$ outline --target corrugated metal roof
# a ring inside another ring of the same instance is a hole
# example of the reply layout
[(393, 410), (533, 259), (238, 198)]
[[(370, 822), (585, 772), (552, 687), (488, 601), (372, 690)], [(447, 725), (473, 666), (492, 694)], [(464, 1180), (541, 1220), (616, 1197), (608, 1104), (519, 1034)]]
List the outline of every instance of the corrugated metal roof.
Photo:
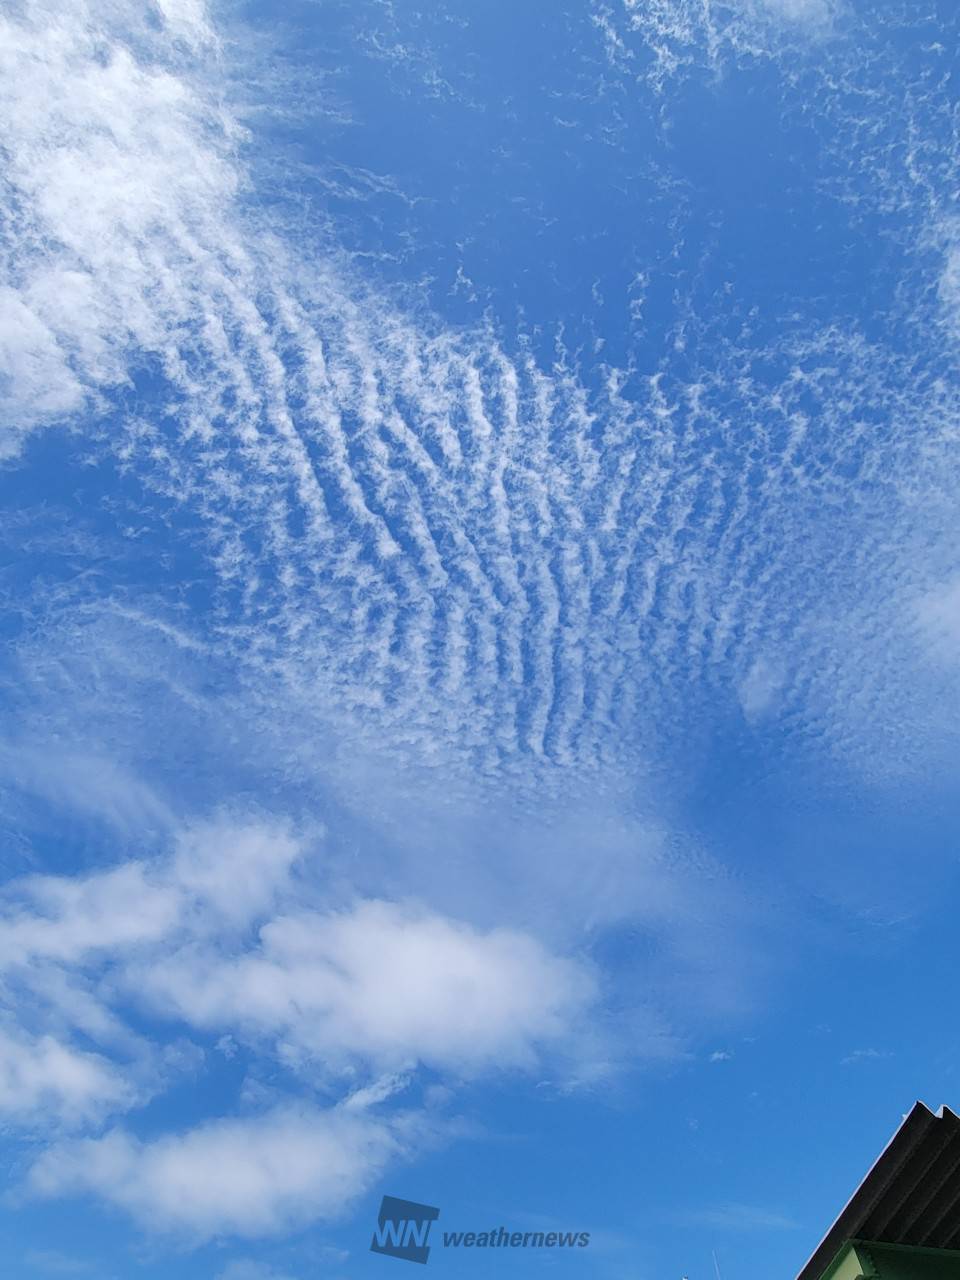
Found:
[(916, 1103), (799, 1275), (797, 1280), (819, 1280), (846, 1241), (853, 1239), (937, 1248), (960, 1248), (960, 1116), (943, 1106), (935, 1115), (921, 1102)]

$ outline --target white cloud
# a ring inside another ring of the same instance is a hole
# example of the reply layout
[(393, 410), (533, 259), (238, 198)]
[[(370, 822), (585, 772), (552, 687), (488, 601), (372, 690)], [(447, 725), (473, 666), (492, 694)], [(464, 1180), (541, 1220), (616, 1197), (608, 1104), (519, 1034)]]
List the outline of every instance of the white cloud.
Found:
[(679, 1216), (678, 1220), (687, 1225), (722, 1230), (752, 1232), (764, 1232), (796, 1229), (799, 1225), (792, 1217), (777, 1211), (740, 1203), (728, 1203), (712, 1207), (688, 1212)]
[[(0, 248), (16, 284), (0, 297), (0, 392), (8, 453), (27, 429), (96, 402), (102, 389), (127, 382), (126, 357), (134, 347), (158, 349), (185, 290), (172, 282), (178, 260), (205, 217), (204, 210), (230, 196), (235, 186), (235, 170), (218, 155), (215, 139), (229, 122), (208, 107), (170, 67), (178, 63), (178, 45), (202, 46), (211, 42), (203, 6), (193, 0), (166, 0), (166, 29), (154, 33), (146, 11), (120, 5), (93, 15), (82, 2), (48, 5), (40, 0), (0, 20), (0, 118), (5, 138), (16, 140), (0, 186), (4, 207), (17, 213)], [(197, 133), (208, 133), (210, 145), (199, 151), (194, 142)]]
[(170, 932), (179, 922), (181, 898), (174, 887), (152, 883), (143, 864), (133, 862), (85, 877), (36, 876), (14, 884), (13, 889), (27, 901), (28, 906), (16, 906), (0, 920), (0, 967), (24, 966), (41, 959), (76, 961), (91, 952), (105, 952), (158, 940)]
[[(28, 1129), (88, 1128), (141, 1103), (172, 1075), (203, 1069), (203, 1054), (182, 1030), (243, 1041), (265, 1062), (294, 1069), (305, 1082), (329, 1086), (339, 1072), (350, 1082), (341, 1104), (326, 1111), (279, 1102), (284, 1088), (269, 1090), (270, 1112), (255, 1118), (225, 1119), (145, 1142), (122, 1129), (49, 1147), (32, 1168), (28, 1186), (40, 1196), (92, 1193), (120, 1206), (145, 1225), (201, 1239), (220, 1234), (256, 1236), (338, 1212), (391, 1162), (413, 1152), (431, 1135), (431, 1120), (399, 1114), (393, 1101), (420, 1064), (454, 1076), (537, 1066), (549, 1057), (578, 1064), (597, 1048), (588, 1023), (599, 993), (589, 966), (556, 954), (517, 929), (480, 929), (414, 905), (359, 899), (339, 910), (308, 910), (297, 900), (316, 891), (314, 880), (292, 876), (305, 844), (281, 824), (221, 818), (182, 827), (168, 854), (85, 875), (26, 877), (0, 893), (0, 953), (15, 1015), (62, 1033), (18, 1031), (0, 1038), (0, 1113)], [(154, 1032), (149, 1042), (129, 1025), (131, 1009), (151, 1015)], [(102, 1044), (100, 1054), (77, 1047), (82, 1037)]]
[(646, 77), (657, 90), (679, 73), (696, 66), (718, 70), (743, 58), (777, 59), (791, 43), (801, 40), (808, 42), (831, 32), (848, 6), (845, 0), (720, 0), (706, 4), (699, 0), (622, 0), (628, 31), (621, 35), (607, 10), (603, 27), (611, 62), (622, 64), (638, 37), (654, 59)]
[(531, 938), (511, 929), (481, 931), (423, 910), (382, 901), (366, 901), (336, 914), (304, 913), (279, 917), (262, 926), (258, 948), (230, 957), (193, 947), (132, 970), (132, 984), (162, 1011), (173, 1012), (194, 1026), (215, 1030), (241, 1028), (277, 1039), (291, 1059), (319, 1060), (336, 1067), (350, 1060), (373, 1062), (381, 1070), (424, 1063), (435, 1068), (462, 1071), (534, 1065), (543, 1047), (569, 1046), (576, 1026), (598, 994), (587, 968), (552, 954)]
[(210, 24), (207, 6), (203, 0), (158, 0), (158, 5), (170, 32), (177, 39), (184, 40), (193, 48), (217, 43), (216, 36)]
[(882, 1051), (875, 1048), (860, 1048), (852, 1051), (840, 1060), (841, 1065), (855, 1065), (889, 1058), (893, 1055), (888, 1051)]
[(759, 8), (788, 21), (820, 26), (835, 19), (841, 7), (839, 0), (740, 0), (746, 10)]
[[(821, 333), (771, 362), (794, 367), (779, 387), (757, 382), (753, 350), (737, 352), (692, 380), (632, 379), (602, 368), (584, 380), (560, 359), (548, 371), (485, 331), (449, 332), (434, 318), (396, 311), (334, 254), (269, 237), (239, 195), (248, 182), (208, 20), (194, 0), (169, 0), (160, 32), (122, 4), (94, 22), (80, 4), (49, 8), (38, 2), (3, 28), (0, 103), (19, 156), (6, 178), (22, 215), (5, 246), (17, 298), (60, 353), (63, 395), (112, 408), (111, 391), (147, 365), (158, 386), (112, 426), (119, 454), (144, 483), (205, 520), (205, 550), (236, 607), (218, 629), (217, 644), (261, 688), (281, 677), (303, 717), (315, 714), (366, 749), (476, 779), (522, 778), (531, 790), (631, 777), (681, 700), (723, 672), (742, 691), (748, 716), (772, 710), (780, 693), (759, 674), (758, 653), (773, 654), (810, 698), (821, 740), (850, 703), (850, 636), (814, 626), (849, 585), (885, 581), (891, 572), (853, 519), (827, 558), (810, 535), (810, 504), (845, 482), (870, 417), (891, 394), (873, 375), (888, 353), (868, 353), (849, 334)], [(661, 0), (628, 6), (628, 18), (677, 64), (712, 58), (737, 39), (813, 28), (836, 7), (823, 0), (752, 0), (721, 6)], [(739, 426), (721, 432), (706, 470), (701, 444), (729, 419)], [(24, 381), (27, 357), (13, 353), (11, 385)], [(905, 474), (893, 450), (884, 470)], [(655, 726), (638, 748), (634, 728)], [(12, 396), (29, 409), (29, 387)]]
[(266, 917), (302, 846), (283, 827), (220, 818), (183, 827), (168, 858), (126, 862), (109, 870), (74, 876), (32, 876), (9, 882), (0, 895), (0, 965), (10, 1029), (0, 1034), (0, 1108), (10, 1122), (34, 1129), (60, 1125), (90, 1125), (142, 1102), (172, 1077), (197, 1070), (203, 1064), (199, 1048), (174, 1034), (157, 1044), (133, 1025), (117, 997), (117, 982), (135, 958), (175, 949), (186, 938), (231, 938), (255, 916)]
[(110, 758), (91, 749), (88, 743), (71, 748), (61, 741), (37, 741), (24, 737), (0, 740), (0, 776), (16, 785), (18, 789), (41, 798), (51, 809), (67, 810), (113, 826), (125, 839), (143, 839), (145, 830), (156, 829), (166, 833), (175, 828), (174, 815), (153, 790), (139, 778)]
[(40, 960), (81, 962), (88, 956), (123, 953), (156, 944), (175, 933), (201, 934), (227, 926), (237, 926), (268, 912), (275, 895), (302, 849), (286, 829), (259, 824), (215, 820), (181, 828), (172, 858), (125, 862), (109, 870), (74, 876), (32, 876), (11, 882), (0, 900), (0, 967), (22, 967)]
[[(0, 899), (0, 966), (26, 984), (34, 998), (50, 1001), (62, 1020), (80, 1019), (85, 1032), (118, 1039), (109, 1006), (120, 998), (144, 1005), (198, 1029), (268, 1041), (288, 1064), (322, 1064), (334, 1070), (364, 1064), (379, 1073), (422, 1063), (468, 1073), (491, 1067), (533, 1067), (544, 1049), (568, 1048), (598, 993), (587, 966), (552, 953), (528, 934), (509, 928), (480, 929), (414, 905), (362, 899), (340, 910), (305, 910), (295, 905), (294, 864), (303, 856), (303, 843), (280, 825), (220, 818), (182, 828), (169, 855), (78, 876), (32, 876), (11, 883)], [(99, 999), (78, 988), (75, 979), (85, 974)], [(261, 922), (256, 936), (246, 931), (253, 922)]]
[[(64, 361), (55, 335), (12, 289), (5, 287), (0, 290), (0, 372), (6, 384), (0, 383), (5, 422), (18, 424), (17, 431), (22, 430), (34, 420), (68, 415), (82, 406), (84, 397), (81, 385)], [(12, 455), (19, 445), (19, 439), (8, 426), (0, 441), (0, 458)]]
[(739, 683), (737, 691), (745, 718), (751, 723), (762, 721), (774, 710), (780, 692), (784, 682), (782, 672), (773, 664), (759, 656), (752, 664), (745, 676)]
[(21, 1031), (0, 1031), (0, 1112), (6, 1121), (25, 1126), (57, 1124), (75, 1126), (93, 1122), (112, 1112), (129, 1108), (137, 1099), (137, 1093), (122, 1071), (104, 1057), (70, 1047), (48, 1034), (30, 1037)]
[(241, 925), (268, 911), (302, 852), (301, 842), (286, 829), (262, 824), (234, 824), (221, 821), (196, 825), (185, 830), (179, 839), (169, 872), (170, 878), (199, 914), (209, 911), (222, 918), (224, 924)]
[(222, 1120), (144, 1143), (118, 1129), (99, 1139), (86, 1139), (50, 1148), (31, 1168), (27, 1186), (37, 1196), (93, 1193), (122, 1208), (149, 1229), (182, 1232), (196, 1241), (223, 1234), (252, 1237), (272, 1234), (319, 1217), (334, 1216), (377, 1180), (387, 1162), (410, 1153), (430, 1137), (425, 1119), (413, 1115), (379, 1121), (363, 1113), (289, 1107), (254, 1118)]

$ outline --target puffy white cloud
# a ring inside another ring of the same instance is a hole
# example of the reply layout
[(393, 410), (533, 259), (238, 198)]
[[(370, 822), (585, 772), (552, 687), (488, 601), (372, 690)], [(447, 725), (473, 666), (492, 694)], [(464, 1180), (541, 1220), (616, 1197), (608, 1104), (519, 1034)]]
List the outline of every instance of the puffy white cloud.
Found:
[(428, 1122), (417, 1116), (376, 1119), (362, 1112), (290, 1107), (252, 1118), (222, 1120), (144, 1143), (120, 1130), (50, 1148), (31, 1168), (28, 1187), (39, 1196), (94, 1193), (132, 1214), (146, 1226), (185, 1233), (197, 1240), (226, 1233), (248, 1238), (273, 1233), (316, 1217), (336, 1214), (377, 1179), (388, 1161), (410, 1152), (428, 1135)]
[(174, 887), (151, 883), (145, 865), (133, 861), (110, 870), (83, 877), (36, 876), (15, 885), (27, 900), (27, 905), (16, 908), (0, 922), (0, 962), (4, 967), (29, 964), (39, 959), (76, 960), (90, 952), (105, 951), (155, 941), (170, 932), (179, 920), (181, 899)]
[[(391, 1161), (411, 1151), (430, 1131), (431, 1121), (397, 1114), (394, 1099), (420, 1063), (458, 1077), (507, 1068), (530, 1069), (551, 1058), (577, 1063), (594, 1048), (586, 1023), (598, 993), (589, 966), (557, 954), (518, 929), (482, 929), (412, 904), (360, 898), (338, 910), (305, 909), (298, 900), (316, 888), (316, 878), (292, 876), (306, 843), (281, 824), (222, 817), (182, 828), (168, 854), (78, 876), (33, 876), (12, 883), (0, 897), (0, 968), (14, 1009), (41, 1034), (14, 1030), (0, 1041), (0, 1112), (29, 1128), (90, 1127), (145, 1100), (170, 1074), (198, 1069), (203, 1055), (183, 1034), (208, 1033), (244, 1041), (265, 1061), (294, 1069), (305, 1080), (349, 1078), (350, 1092), (329, 1111), (283, 1105), (253, 1119), (226, 1119), (144, 1143), (122, 1129), (50, 1147), (33, 1168), (28, 1186), (39, 1195), (91, 1192), (120, 1206), (145, 1224), (202, 1238), (222, 1233), (261, 1236), (302, 1220), (335, 1213)], [(129, 1016), (131, 1008), (163, 1019), (168, 1028), (147, 1040)], [(91, 1040), (103, 1046), (100, 1054), (79, 1046)]]
[(306, 910), (297, 904), (298, 889), (291, 872), (304, 850), (303, 840), (278, 824), (222, 818), (182, 828), (169, 855), (75, 876), (32, 876), (11, 883), (0, 899), (0, 971), (26, 986), (33, 999), (57, 1011), (58, 1021), (115, 1045), (124, 1039), (118, 1004), (125, 1001), (186, 1023), (190, 1029), (243, 1036), (302, 1069), (399, 1071), (420, 1063), (465, 1074), (493, 1067), (531, 1068), (546, 1049), (568, 1051), (598, 991), (588, 965), (556, 954), (520, 929), (477, 927), (417, 905), (361, 898), (336, 910)]
[(194, 1026), (214, 1029), (241, 1028), (277, 1039), (291, 1058), (309, 1057), (336, 1066), (350, 1059), (373, 1062), (386, 1069), (418, 1063), (469, 1072), (485, 1067), (531, 1066), (541, 1047), (568, 1043), (576, 1024), (598, 993), (587, 967), (551, 953), (534, 939), (512, 929), (479, 930), (418, 908), (380, 901), (363, 901), (342, 912), (283, 915), (262, 926), (258, 947), (229, 957), (191, 947), (132, 971), (133, 984), (162, 1010), (172, 1011)]
[(136, 1091), (118, 1068), (99, 1055), (70, 1047), (48, 1034), (31, 1037), (19, 1031), (8, 1032), (0, 1029), (0, 1115), (22, 1125), (58, 1123), (69, 1126), (95, 1121), (104, 1114), (129, 1107), (136, 1099)]
[(101, 871), (76, 876), (32, 876), (10, 882), (0, 894), (0, 979), (8, 1015), (7, 1029), (0, 1027), (0, 1110), (9, 1122), (32, 1129), (96, 1124), (147, 1099), (172, 1076), (195, 1070), (202, 1057), (198, 1048), (175, 1034), (156, 1042), (131, 1023), (128, 1010), (116, 999), (118, 979), (135, 958), (167, 953), (188, 938), (233, 936), (256, 916), (269, 916), (278, 888), (285, 882), (302, 845), (284, 828), (255, 821), (232, 821), (222, 817), (182, 828), (168, 857), (132, 861)]
[(286, 829), (260, 823), (238, 824), (215, 822), (194, 826), (182, 832), (169, 872), (170, 879), (201, 915), (209, 910), (228, 924), (242, 924), (269, 910), (278, 892), (286, 882), (293, 866), (302, 853), (301, 843)]
[(228, 926), (238, 926), (269, 912), (274, 897), (301, 851), (298, 843), (286, 830), (256, 823), (216, 820), (182, 828), (173, 857), (148, 861), (133, 860), (83, 876), (32, 876), (12, 883), (0, 903), (0, 969), (23, 966), (42, 960), (70, 962), (101, 954), (122, 954), (141, 947), (149, 947), (176, 933), (202, 934)]

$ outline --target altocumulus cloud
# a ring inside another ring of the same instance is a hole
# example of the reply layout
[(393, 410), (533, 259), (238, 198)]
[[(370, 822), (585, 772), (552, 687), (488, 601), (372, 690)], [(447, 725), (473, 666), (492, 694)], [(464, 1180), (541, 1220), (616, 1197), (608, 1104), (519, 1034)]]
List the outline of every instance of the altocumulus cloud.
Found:
[[(304, 255), (264, 229), (247, 194), (244, 131), (230, 112), (220, 45), (199, 10), (167, 6), (161, 23), (120, 7), (94, 20), (85, 8), (33, 6), (5, 22), (2, 108), (15, 145), (4, 201), (19, 212), (3, 237), (18, 322), (9, 327), (8, 419), (22, 429), (86, 411), (87, 428), (155, 493), (198, 514), (224, 613), (217, 646), (260, 680), (283, 678), (299, 715), (335, 715), (339, 732), (407, 760), (565, 791), (569, 773), (636, 776), (638, 761), (660, 750), (690, 689), (732, 704), (761, 668), (777, 672), (775, 707), (850, 749), (864, 661), (893, 686), (889, 641), (851, 663), (851, 633), (894, 632), (916, 564), (905, 542), (903, 563), (887, 563), (884, 537), (891, 505), (867, 485), (850, 490), (851, 469), (894, 475), (904, 507), (930, 475), (940, 442), (918, 459), (913, 425), (956, 415), (954, 390), (909, 378), (888, 351), (834, 328), (795, 338), (775, 352), (722, 343), (710, 366), (634, 378), (601, 366), (588, 378), (565, 356), (543, 369), (526, 352), (510, 353), (487, 329), (455, 334), (372, 293), (329, 244)], [(717, 48), (716, 33), (750, 30), (773, 57), (779, 47), (766, 30), (806, 31), (824, 6), (769, 2), (721, 6), (711, 28), (700, 5), (630, 6), (620, 16), (638, 49), (657, 23), (699, 51)], [(114, 393), (147, 378), (156, 390), (117, 415)], [(892, 425), (882, 442), (872, 438), (868, 416), (881, 403)], [(826, 518), (842, 491), (846, 520)], [(35, 391), (41, 382), (57, 400), (45, 408)]]

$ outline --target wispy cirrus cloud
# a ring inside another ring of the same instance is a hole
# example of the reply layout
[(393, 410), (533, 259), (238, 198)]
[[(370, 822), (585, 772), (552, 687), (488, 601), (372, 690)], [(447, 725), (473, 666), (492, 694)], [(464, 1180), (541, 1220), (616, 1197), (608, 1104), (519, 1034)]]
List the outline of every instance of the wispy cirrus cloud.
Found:
[(597, 21), (605, 39), (608, 55), (613, 63), (631, 67), (634, 73), (660, 93), (678, 76), (706, 70), (715, 75), (755, 59), (774, 61), (834, 32), (838, 22), (850, 9), (844, 0), (723, 0), (705, 5), (695, 0), (623, 0), (622, 6), (597, 5)]
[(788, 1215), (758, 1206), (733, 1202), (696, 1210), (692, 1210), (679, 1216), (679, 1221), (686, 1225), (730, 1232), (763, 1232), (796, 1230), (800, 1224)]

